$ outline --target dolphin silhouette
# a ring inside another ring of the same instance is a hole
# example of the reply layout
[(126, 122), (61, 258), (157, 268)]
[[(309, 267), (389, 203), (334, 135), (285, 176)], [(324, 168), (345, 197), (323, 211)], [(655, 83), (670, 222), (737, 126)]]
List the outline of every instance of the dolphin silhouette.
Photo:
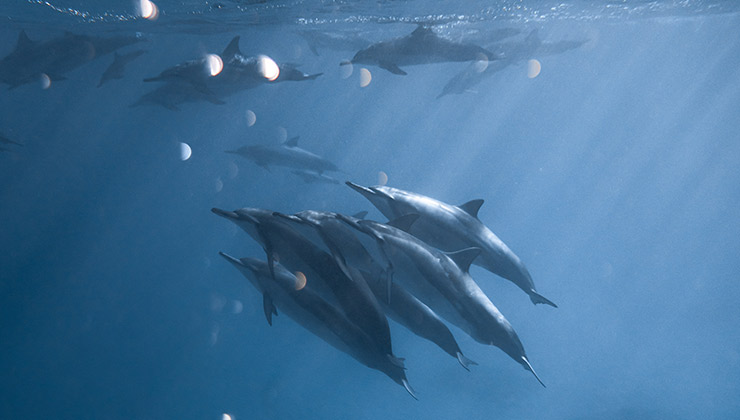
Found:
[(340, 172), (339, 168), (334, 164), (326, 159), (299, 147), (298, 146), (298, 135), (277, 146), (271, 145), (252, 145), (244, 146), (232, 151), (226, 151), (226, 153), (235, 154), (245, 158), (251, 161), (259, 166), (269, 170), (270, 166), (282, 166), (304, 171), (309, 171), (319, 175), (326, 171)]
[(145, 50), (137, 50), (124, 54), (119, 54), (114, 51), (114, 59), (108, 68), (104, 71), (98, 84), (99, 88), (108, 81), (122, 79), (124, 75), (126, 65), (134, 60), (146, 52)]
[(410, 233), (431, 245), (445, 251), (450, 251), (468, 247), (476, 247), (481, 250), (480, 255), (473, 263), (482, 267), (512, 282), (528, 294), (534, 304), (542, 303), (557, 307), (554, 303), (538, 293), (526, 267), (516, 254), (487, 227), (477, 217), (479, 209), (484, 200), (472, 200), (460, 206), (454, 206), (423, 195), (385, 186), (365, 187), (347, 181), (347, 185), (364, 196), (388, 218), (392, 220), (407, 214), (419, 214), (418, 220), (410, 227)]
[(343, 313), (326, 301), (307, 284), (302, 287), (295, 275), (278, 263), (269, 268), (266, 262), (250, 258), (238, 259), (221, 252), (219, 253), (242, 273), (263, 296), (263, 309), (269, 324), (272, 325), (272, 316), (278, 313), (278, 309), (313, 334), (368, 367), (380, 371), (405, 388), (412, 397), (417, 398), (407, 380), (404, 368), (393, 363), (374, 346), (368, 335), (347, 319)]
[(399, 67), (401, 66), (448, 62), (464, 62), (484, 59), (492, 61), (498, 58), (495, 54), (477, 45), (455, 42), (447, 40), (438, 36), (428, 27), (420, 26), (409, 35), (373, 44), (357, 52), (351, 60), (343, 62), (339, 65), (356, 64), (363, 64), (376, 65), (395, 74), (402, 75), (408, 74)]

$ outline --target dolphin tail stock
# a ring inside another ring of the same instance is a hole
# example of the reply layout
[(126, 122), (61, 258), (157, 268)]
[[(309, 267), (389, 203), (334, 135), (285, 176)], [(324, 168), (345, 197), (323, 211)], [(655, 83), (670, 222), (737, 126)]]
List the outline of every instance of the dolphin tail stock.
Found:
[(553, 302), (541, 295), (537, 292), (534, 290), (530, 290), (529, 293), (530, 299), (535, 305), (538, 304), (546, 304), (551, 306), (555, 308), (559, 307)]
[(473, 365), (478, 365), (478, 363), (468, 358), (458, 351), (456, 355), (457, 359), (462, 366), (464, 368), (468, 371), (470, 371), (470, 366)]
[(533, 374), (538, 381), (542, 386), (546, 388), (545, 384), (544, 384), (535, 371), (532, 367), (526, 356), (521, 356), (521, 359), (526, 370), (528, 370), (533, 373)]

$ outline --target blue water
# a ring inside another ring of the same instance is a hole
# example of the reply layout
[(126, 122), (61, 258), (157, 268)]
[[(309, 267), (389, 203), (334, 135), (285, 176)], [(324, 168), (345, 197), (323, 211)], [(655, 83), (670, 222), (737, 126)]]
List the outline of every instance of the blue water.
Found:
[[(44, 88), (36, 82), (0, 92), (0, 133), (22, 144), (0, 157), (0, 418), (119, 419), (258, 419), (596, 419), (730, 419), (740, 417), (740, 285), (740, 171), (740, 7), (733, 1), (494, 2), (390, 1), (307, 1), (249, 2), (159, 1), (160, 17), (155, 22), (139, 18), (129, 1), (11, 1), (0, 5), (0, 57), (11, 53), (22, 28), (35, 41), (60, 36), (65, 30), (99, 36), (140, 34), (147, 53), (129, 65), (124, 78), (96, 87), (112, 56), (100, 57)], [(435, 346), (392, 324), (394, 353), (406, 359), (408, 378), (420, 398), (417, 402), (386, 376), (335, 350), (284, 316), (267, 326), (260, 296), (217, 252), (264, 258), (264, 251), (240, 229), (209, 212), (211, 208), (261, 207), (288, 213), (309, 209), (354, 213), (369, 209), (369, 219), (386, 220), (365, 199), (344, 185), (307, 184), (283, 168), (267, 170), (223, 151), (254, 143), (273, 144), (297, 135), (301, 146), (336, 163), (345, 172), (334, 176), (366, 185), (377, 184), (381, 170), (391, 185), (457, 204), (476, 198), (486, 199), (479, 217), (525, 261), (539, 291), (560, 307), (535, 306), (512, 284), (474, 266), (472, 276), (514, 326), (546, 388), (498, 349), (478, 344), (458, 329), (452, 330), (466, 355), (480, 364), (467, 372)], [(525, 61), (505, 68), (462, 94), (435, 99), (449, 79), (466, 67), (465, 62), (409, 66), (401, 77), (374, 66), (356, 66), (346, 79), (338, 64), (354, 52), (323, 49), (315, 56), (296, 30), (354, 31), (376, 41), (412, 32), (415, 22), (435, 23), (437, 32), (453, 37), (505, 28), (518, 29), (517, 41), (536, 28), (543, 41), (584, 40), (583, 46), (560, 54), (538, 57), (542, 72), (530, 79)], [(316, 80), (262, 86), (225, 98), (226, 104), (185, 103), (178, 112), (155, 106), (128, 107), (153, 87), (141, 81), (175, 64), (220, 51), (237, 34), (246, 55), (266, 54), (280, 62), (296, 62), (306, 73), (325, 73)], [(191, 146), (192, 157), (181, 161), (180, 142)], [(371, 72), (370, 84), (362, 88), (360, 67)], [(247, 109), (257, 116), (255, 125), (248, 125)]]

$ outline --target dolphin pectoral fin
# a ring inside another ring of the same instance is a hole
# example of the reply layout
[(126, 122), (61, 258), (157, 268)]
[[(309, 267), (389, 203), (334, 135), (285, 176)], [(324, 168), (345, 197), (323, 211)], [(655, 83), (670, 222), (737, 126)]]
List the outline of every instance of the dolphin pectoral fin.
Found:
[(526, 370), (528, 370), (533, 373), (533, 374), (538, 381), (542, 386), (546, 388), (545, 384), (542, 381), (532, 367), (526, 356), (522, 356), (521, 358), (524, 363), (524, 366)]
[(414, 222), (418, 219), (420, 215), (416, 213), (409, 213), (388, 222), (386, 224), (394, 227), (408, 233), (410, 229)]
[(556, 308), (558, 308), (558, 306), (554, 303), (537, 292), (533, 290), (530, 290), (529, 293), (530, 299), (535, 305), (538, 304), (546, 304)]
[(271, 297), (267, 293), (263, 293), (263, 308), (266, 319), (269, 325), (272, 326), (272, 316), (273, 314), (277, 316), (278, 314)]
[(400, 358), (392, 355), (393, 354), (386, 354), (387, 357), (392, 364), (403, 369), (406, 369), (404, 362), (405, 360), (404, 358)]
[(471, 200), (459, 206), (458, 207), (473, 217), (477, 219), (479, 210), (482, 205), (483, 205), (484, 201), (483, 199), (474, 199), (476, 200)]
[(407, 380), (405, 378), (401, 380), (402, 384), (406, 390), (414, 399), (418, 401), (418, 397), (416, 396), (414, 391), (409, 384)]
[(457, 359), (462, 366), (464, 368), (468, 371), (471, 371), (470, 370), (469, 366), (474, 365), (478, 365), (478, 363), (464, 356), (461, 352), (457, 352)]
[(387, 62), (380, 62), (378, 66), (394, 74), (399, 75), (407, 75), (407, 73), (400, 68), (395, 63)]

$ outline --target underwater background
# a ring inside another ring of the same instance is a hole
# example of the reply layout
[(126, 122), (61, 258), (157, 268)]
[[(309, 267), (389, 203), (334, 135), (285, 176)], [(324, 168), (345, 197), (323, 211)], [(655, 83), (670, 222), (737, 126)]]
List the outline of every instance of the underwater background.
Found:
[[(596, 419), (732, 419), (740, 415), (740, 216), (740, 4), (734, 1), (352, 1), (157, 1), (158, 19), (144, 19), (133, 1), (7, 1), (0, 4), (0, 57), (13, 52), (21, 29), (33, 40), (47, 40), (71, 32), (96, 36), (139, 36), (145, 54), (128, 65), (124, 78), (96, 86), (113, 56), (100, 57), (65, 74), (66, 80), (35, 82), (0, 91), (0, 134), (18, 144), (3, 145), (0, 161), (0, 418), (117, 419)], [(392, 324), (394, 353), (406, 359), (407, 374), (419, 402), (383, 375), (343, 355), (284, 316), (265, 323), (260, 294), (217, 253), (264, 258), (264, 250), (241, 230), (211, 213), (210, 208), (258, 207), (289, 213), (312, 209), (353, 214), (367, 209), (369, 219), (386, 220), (368, 201), (342, 183), (347, 179), (367, 186), (382, 183), (457, 204), (478, 198), (486, 200), (478, 216), (525, 262), (540, 292), (560, 307), (534, 306), (520, 289), (477, 266), (470, 273), (514, 327), (546, 389), (502, 352), (452, 329), (465, 354), (479, 364), (467, 372), (433, 345)], [(446, 83), (469, 64), (449, 63), (407, 66), (403, 77), (371, 65), (338, 66), (355, 52), (320, 47), (315, 55), (300, 30), (361, 35), (374, 42), (411, 33), (420, 23), (445, 36), (481, 40), (507, 29), (516, 41), (535, 31), (543, 42), (581, 41), (578, 47), (560, 53), (528, 57), (487, 77), (465, 92), (438, 97)], [(177, 63), (220, 52), (238, 34), (242, 52), (294, 63), (317, 79), (261, 86), (232, 94), (221, 105), (205, 101), (181, 104), (179, 112), (157, 106), (130, 106), (154, 87), (142, 81)], [(307, 183), (284, 168), (265, 169), (225, 151), (249, 144), (277, 144), (297, 135), (302, 147), (337, 163), (339, 184)], [(184, 160), (181, 143), (193, 152)]]

